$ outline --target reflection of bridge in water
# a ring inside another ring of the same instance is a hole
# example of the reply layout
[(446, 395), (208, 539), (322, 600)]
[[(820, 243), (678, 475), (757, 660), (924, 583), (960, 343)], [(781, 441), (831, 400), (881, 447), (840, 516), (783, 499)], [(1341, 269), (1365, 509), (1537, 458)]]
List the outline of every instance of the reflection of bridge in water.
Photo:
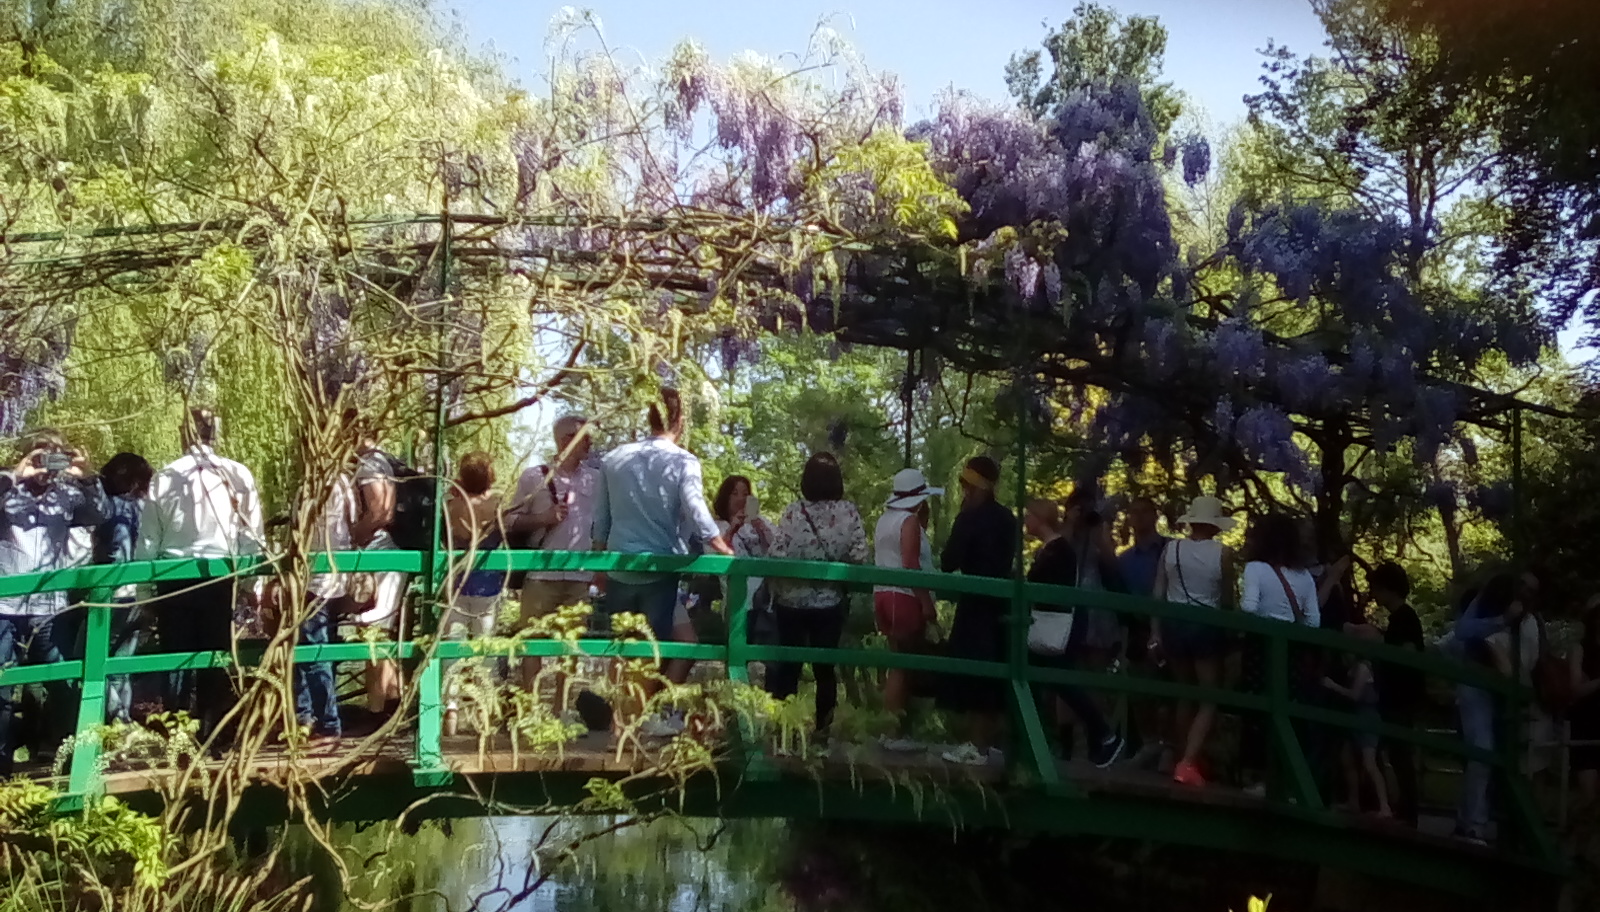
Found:
[[(1000, 678), (1009, 684), (1012, 726), (1006, 762), (977, 767), (948, 765), (933, 751), (910, 754), (836, 742), (826, 756), (781, 756), (759, 720), (725, 706), (730, 724), (703, 737), (711, 758), (678, 782), (663, 778), (677, 768), (661, 759), (682, 752), (674, 742), (594, 732), (536, 752), (505, 733), (446, 737), (442, 731), (443, 660), (487, 655), (473, 643), (427, 640), (297, 647), (294, 661), (364, 662), (389, 656), (406, 662), (416, 697), (414, 712), (395, 725), (391, 737), (351, 738), (334, 747), (276, 745), (254, 755), (240, 816), (263, 824), (292, 814), (283, 786), (290, 776), (322, 780), (313, 812), (335, 820), (367, 821), (492, 815), (507, 809), (551, 806), (614, 813), (620, 806), (594, 802), (595, 782), (614, 782), (638, 810), (662, 805), (692, 816), (858, 819), (1108, 837), (1201, 847), (1306, 862), (1478, 897), (1525, 895), (1562, 868), (1556, 847), (1519, 770), (1524, 726), (1506, 725), (1499, 750), (1477, 751), (1453, 736), (1391, 726), (1294, 700), (1289, 675), (1291, 649), (1321, 646), (1416, 669), (1435, 679), (1481, 685), (1502, 701), (1503, 718), (1514, 718), (1525, 695), (1510, 683), (1464, 664), (1275, 621), (1121, 596), (1007, 581), (770, 559), (670, 558), (533, 551), (476, 554), (473, 565), (487, 569), (660, 570), (728, 575), (731, 605), (727, 645), (647, 643), (603, 639), (514, 641), (514, 654), (687, 658), (718, 665), (734, 681), (747, 681), (749, 663), (796, 660)], [(753, 645), (747, 641), (742, 581), (749, 576), (806, 578), (862, 586), (927, 584), (945, 593), (979, 593), (1007, 599), (1017, 620), (1008, 661), (989, 663), (861, 649), (824, 650)], [(1147, 771), (1059, 762), (1050, 753), (1031, 687), (1059, 682), (1126, 696), (1215, 700), (1224, 712), (1264, 714), (1275, 754), (1265, 797), (1220, 785), (1191, 790)], [(1208, 690), (1128, 675), (1040, 668), (1027, 664), (1026, 620), (1034, 600), (1194, 621), (1265, 640), (1270, 667), (1266, 694)], [(1421, 753), (1490, 765), (1503, 811), (1494, 848), (1451, 839), (1451, 819), (1425, 816), (1418, 829), (1326, 808), (1301, 742), (1307, 725), (1344, 733), (1374, 729), (1385, 738), (1408, 741)], [(91, 608), (84, 660), (0, 670), (0, 684), (24, 684), (64, 678), (83, 682), (78, 741), (63, 781), (61, 811), (70, 813), (95, 792), (116, 795), (138, 808), (157, 808), (177, 772), (100, 756), (105, 676), (232, 665), (226, 652), (109, 657), (109, 613)], [(223, 561), (159, 561), (0, 578), (0, 595), (225, 576), (235, 570)], [(318, 570), (423, 572), (431, 560), (426, 552), (365, 552), (318, 556)]]

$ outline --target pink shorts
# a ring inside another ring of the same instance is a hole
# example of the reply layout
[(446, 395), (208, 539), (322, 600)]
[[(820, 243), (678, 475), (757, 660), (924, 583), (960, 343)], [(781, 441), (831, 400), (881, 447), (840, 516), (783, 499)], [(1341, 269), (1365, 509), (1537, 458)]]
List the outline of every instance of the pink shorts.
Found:
[(874, 612), (878, 630), (892, 641), (900, 641), (917, 638), (925, 632), (926, 626), (921, 603), (918, 598), (907, 593), (881, 591), (874, 594)]

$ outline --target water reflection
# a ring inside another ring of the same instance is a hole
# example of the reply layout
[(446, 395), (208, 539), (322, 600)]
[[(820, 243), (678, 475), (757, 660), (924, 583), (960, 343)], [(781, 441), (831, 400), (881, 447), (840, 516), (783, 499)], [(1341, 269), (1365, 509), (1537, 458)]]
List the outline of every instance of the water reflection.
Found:
[(290, 833), (288, 859), (292, 874), (315, 879), (318, 912), (349, 912), (376, 904), (396, 912), (634, 912), (647, 909), (675, 912), (759, 912), (792, 908), (778, 885), (781, 856), (788, 830), (785, 821), (659, 820), (643, 823), (621, 818), (500, 817), (427, 824), (409, 836), (390, 823), (366, 828), (341, 827), (332, 835), (350, 879), (344, 886), (336, 869), (302, 828)]

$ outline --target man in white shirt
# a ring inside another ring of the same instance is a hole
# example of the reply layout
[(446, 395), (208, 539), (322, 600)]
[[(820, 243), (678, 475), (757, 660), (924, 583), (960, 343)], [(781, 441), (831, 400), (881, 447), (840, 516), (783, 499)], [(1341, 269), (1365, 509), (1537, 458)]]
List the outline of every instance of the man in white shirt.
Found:
[[(558, 420), (554, 427), (556, 455), (552, 465), (542, 465), (526, 470), (519, 480), (513, 501), (517, 512), (512, 524), (514, 534), (529, 531), (541, 550), (587, 552), (591, 547), (596, 493), (600, 483), (601, 470), (590, 460), (591, 442), (587, 418), (571, 414)], [(581, 604), (588, 599), (595, 574), (582, 571), (529, 572), (522, 587), (520, 627), (525, 628), (540, 618), (566, 607)], [(540, 659), (529, 657), (522, 661), (522, 674), (525, 688), (534, 689), (541, 666)], [(565, 708), (564, 681), (557, 680), (557, 706)]]
[[(186, 453), (156, 475), (141, 514), (137, 560), (184, 558), (237, 558), (261, 554), (264, 540), (261, 505), (254, 477), (248, 468), (214, 453), (219, 421), (209, 410), (194, 409), (182, 432)], [(207, 582), (182, 581), (156, 584), (155, 612), (161, 649), (173, 653), (232, 649), (234, 607), (241, 588), (238, 577), (228, 576)], [(201, 724), (201, 740), (210, 738), (232, 701), (231, 675), (224, 667), (194, 672), (186, 682), (176, 683), (170, 710), (185, 708), (192, 702)], [(245, 595), (254, 602), (253, 587)]]
[[(337, 741), (343, 734), (333, 662), (319, 661), (295, 664), (294, 678), (297, 719), (300, 725), (310, 729), (314, 740)], [(345, 599), (348, 589), (348, 574), (334, 572), (313, 575), (307, 592), (308, 603), (299, 626), (299, 646), (327, 645), (332, 641), (336, 623), (334, 615), (336, 606)], [(346, 552), (352, 549), (351, 531), (355, 516), (355, 497), (351, 479), (342, 473), (332, 483), (324, 505), (322, 528), (318, 530), (314, 550), (318, 552)]]

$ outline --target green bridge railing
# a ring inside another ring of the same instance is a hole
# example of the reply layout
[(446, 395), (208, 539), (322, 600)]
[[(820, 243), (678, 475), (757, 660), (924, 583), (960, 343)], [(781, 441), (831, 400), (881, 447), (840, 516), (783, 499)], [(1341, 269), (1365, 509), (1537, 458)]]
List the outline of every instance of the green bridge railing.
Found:
[[(1064, 684), (1129, 696), (1213, 702), (1226, 712), (1265, 715), (1273, 749), (1267, 800), (1277, 811), (1337, 827), (1341, 817), (1325, 807), (1299, 734), (1306, 725), (1367, 732), (1426, 751), (1489, 765), (1506, 810), (1500, 836), (1501, 850), (1544, 866), (1557, 865), (1557, 850), (1520, 768), (1525, 727), (1517, 723), (1529, 694), (1513, 682), (1466, 663), (1237, 612), (1210, 610), (1149, 599), (1022, 582), (860, 566), (760, 558), (690, 557), (542, 551), (498, 551), (452, 555), (449, 568), (426, 552), (372, 551), (316, 554), (311, 571), (420, 573), (432, 568), (435, 580), (467, 569), (606, 572), (621, 571), (706, 574), (727, 578), (727, 644), (621, 642), (608, 639), (522, 640), (510, 654), (543, 657), (570, 654), (725, 662), (730, 678), (747, 682), (749, 662), (816, 662), (996, 678), (1009, 682), (1012, 744), (1006, 760), (1052, 796), (1077, 796), (1075, 784), (1061, 776), (1049, 749), (1032, 690), (1037, 684)], [(1010, 646), (1005, 662), (985, 662), (866, 649), (823, 649), (758, 645), (748, 641), (745, 582), (752, 577), (825, 581), (860, 588), (882, 585), (930, 588), (944, 595), (977, 594), (1004, 600), (1010, 605)], [(1265, 694), (1205, 688), (1127, 674), (1039, 667), (1030, 663), (1025, 635), (1034, 602), (1203, 624), (1266, 642), (1269, 667)], [(1457, 738), (1358, 718), (1356, 714), (1298, 701), (1291, 679), (1291, 654), (1303, 648), (1346, 653), (1489, 691), (1500, 702), (1499, 746), (1490, 752), (1472, 747)], [(98, 737), (82, 737), (103, 725), (106, 676), (229, 666), (236, 660), (232, 652), (166, 653), (117, 657), (109, 656), (110, 611), (98, 595), (89, 601), (83, 660), (0, 669), (0, 687), (66, 679), (82, 684), (78, 731), (63, 807), (70, 810), (96, 789)], [(441, 786), (453, 779), (441, 747), (443, 661), (480, 655), (470, 642), (409, 640), (295, 647), (294, 662), (362, 662), (380, 659), (417, 659), (418, 716), (413, 774), (418, 785)], [(106, 565), (0, 578), (0, 597), (69, 589), (100, 592), (124, 585), (195, 581), (272, 572), (271, 562), (189, 559)], [(424, 619), (436, 618), (440, 604), (422, 604)], [(240, 661), (252, 662), (250, 649), (240, 648)]]

